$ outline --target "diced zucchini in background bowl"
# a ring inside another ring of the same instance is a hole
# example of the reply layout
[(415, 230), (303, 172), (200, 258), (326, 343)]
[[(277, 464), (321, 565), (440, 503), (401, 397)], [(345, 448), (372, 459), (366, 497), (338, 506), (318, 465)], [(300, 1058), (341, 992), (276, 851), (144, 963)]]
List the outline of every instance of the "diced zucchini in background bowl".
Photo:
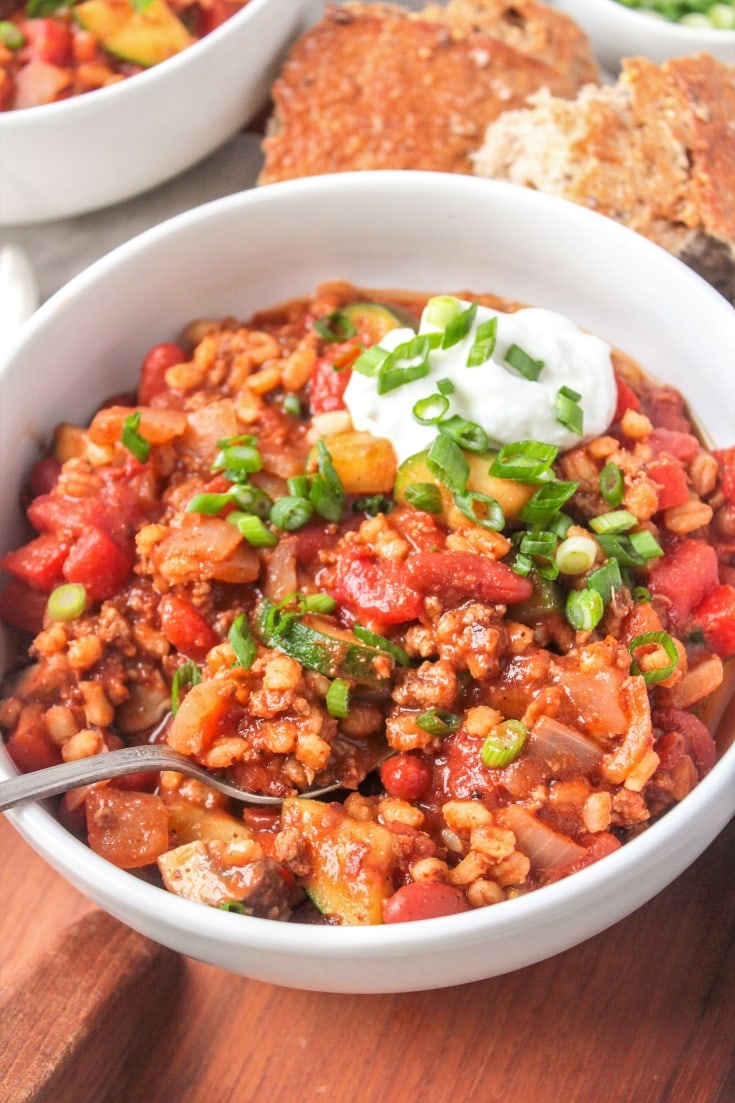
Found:
[(107, 52), (119, 58), (147, 68), (157, 64), (178, 53), (194, 42), (193, 37), (164, 0), (153, 0), (142, 10), (137, 10), (126, 0), (86, 0), (73, 8), (75, 18), (81, 27), (93, 33)]

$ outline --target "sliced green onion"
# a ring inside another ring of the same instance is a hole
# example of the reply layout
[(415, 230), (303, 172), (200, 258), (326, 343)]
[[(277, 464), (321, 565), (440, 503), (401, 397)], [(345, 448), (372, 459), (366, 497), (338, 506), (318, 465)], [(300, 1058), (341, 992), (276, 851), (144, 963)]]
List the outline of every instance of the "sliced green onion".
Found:
[(547, 525), (564, 504), (572, 497), (578, 488), (579, 484), (575, 482), (552, 481), (541, 485), (521, 509), (520, 518), (524, 522), (536, 525)]
[(368, 516), (375, 517), (380, 513), (387, 514), (391, 512), (395, 505), (393, 499), (385, 495), (379, 494), (369, 496), (357, 499), (353, 503), (352, 508), (355, 513), (365, 512)]
[(512, 568), (515, 572), (523, 577), (527, 577), (535, 565), (533, 560), (528, 556), (520, 552), (515, 558), (512, 564)]
[(377, 380), (377, 394), (384, 395), (399, 387), (428, 375), (429, 371), (429, 361), (430, 343), (427, 337), (422, 335), (414, 338), (397, 346), (380, 365)]
[(309, 494), (309, 500), (318, 514), (331, 522), (335, 523), (341, 520), (345, 499), (345, 493), (338, 475), (332, 461), (331, 456), (323, 440), (318, 440), (316, 445), (319, 469), (319, 473), (312, 478)]
[(434, 483), (417, 482), (408, 485), (404, 492), (404, 498), (408, 503), (416, 508), (435, 515), (441, 514), (443, 507), (442, 497), (440, 489)]
[(592, 518), (589, 523), (595, 534), (618, 534), (626, 532), (638, 524), (638, 518), (628, 510), (616, 510)]
[(287, 479), (288, 494), (297, 497), (307, 497), (309, 492), (310, 483), (311, 481), (309, 477), (305, 475), (298, 475)]
[(520, 550), (522, 554), (545, 559), (550, 561), (554, 559), (557, 539), (554, 533), (542, 530), (536, 530), (522, 534), (520, 545)]
[(125, 418), (121, 435), (121, 443), (132, 455), (142, 463), (147, 462), (150, 452), (150, 442), (140, 434), (139, 429), (141, 421), (141, 411), (138, 410)]
[(638, 586), (633, 588), (631, 596), (637, 604), (647, 603), (651, 601), (651, 593), (645, 586)]
[(555, 534), (558, 538), (562, 539), (566, 538), (568, 532), (574, 521), (566, 514), (559, 512), (547, 521), (547, 529)]
[(390, 351), (381, 347), (380, 345), (375, 345), (361, 353), (354, 361), (352, 365), (352, 369), (360, 373), (369, 377), (373, 377), (377, 376), (383, 365), (392, 355)]
[(491, 475), (533, 485), (550, 477), (550, 470), (559, 450), (553, 445), (534, 440), (524, 440), (504, 445), (495, 457), (489, 471)]
[(440, 393), (431, 395), (416, 402), (412, 409), (413, 416), (421, 425), (433, 425), (439, 422), (447, 413), (450, 407), (449, 399)]
[(201, 673), (197, 665), (191, 660), (186, 660), (176, 671), (173, 677), (171, 689), (171, 711), (173, 715), (176, 715), (180, 705), (182, 691), (185, 687), (199, 684), (202, 680)]
[(310, 520), (314, 513), (314, 508), (312, 504), (306, 497), (288, 495), (278, 499), (274, 504), (270, 512), (270, 522), (279, 529), (290, 532), (299, 530)]
[(452, 347), (460, 342), (470, 331), (477, 312), (477, 304), (473, 303), (459, 313), (459, 314), (450, 319), (445, 328), (442, 343), (442, 348), (446, 349)]
[(336, 310), (330, 314), (315, 321), (312, 328), (325, 340), (332, 342), (340, 342), (348, 339), (356, 335), (357, 331), (349, 316), (342, 311)]
[(436, 382), (437, 389), (440, 394), (447, 396), (455, 393), (455, 387), (450, 378), (443, 378)]
[[(465, 490), (464, 492), (454, 494), (455, 503), (464, 516), (485, 530), (501, 532), (505, 525), (505, 514), (497, 500), (492, 497), (480, 492)], [(480, 506), (480, 512), (477, 511), (476, 506)]]
[(228, 634), (228, 639), (235, 653), (237, 661), (244, 669), (249, 670), (257, 655), (257, 647), (250, 628), (244, 614), (240, 614), (232, 624)]
[(488, 451), (490, 442), (485, 430), (478, 424), (467, 420), (455, 415), (438, 423), (439, 432), (448, 437), (462, 448), (470, 451), (483, 453)]
[(433, 736), (443, 736), (458, 730), (462, 721), (461, 716), (448, 710), (432, 707), (420, 714), (416, 719), (416, 725)]
[(327, 692), (325, 700), (328, 713), (333, 717), (340, 719), (346, 718), (349, 713), (350, 691), (348, 682), (340, 678), (335, 678), (331, 683)]
[(481, 753), (481, 758), (484, 765), (489, 768), (501, 768), (516, 760), (520, 754), (528, 736), (528, 731), (525, 725), (517, 720), (505, 720), (494, 728), (484, 741)]
[(225, 470), (228, 474), (232, 472), (233, 481), (238, 481), (243, 476), (262, 470), (262, 459), (260, 453), (256, 447), (250, 444), (232, 444), (218, 452), (211, 467), (211, 471)]
[(224, 450), (233, 446), (257, 446), (257, 437), (252, 434), (236, 434), (228, 437), (220, 438), (216, 441), (216, 445), (219, 450)]
[(427, 324), (444, 330), (450, 322), (462, 312), (462, 302), (454, 296), (446, 295), (439, 295), (429, 299), (424, 309), (424, 320)]
[(442, 483), (455, 493), (461, 493), (465, 490), (470, 471), (468, 462), (461, 449), (450, 437), (440, 433), (433, 442), (427, 455), (426, 462), (429, 471)]
[(7, 48), (14, 51), (19, 49), (26, 43), (26, 37), (18, 26), (10, 20), (2, 20), (0, 23), (0, 43)]
[(577, 575), (587, 572), (594, 564), (597, 552), (597, 544), (590, 538), (581, 535), (565, 538), (557, 549), (555, 555), (555, 560), (561, 573), (568, 575)]
[(407, 652), (402, 648), (385, 637), (367, 630), (358, 623), (353, 625), (352, 631), (356, 638), (367, 644), (385, 652), (391, 656), (399, 665), (404, 666), (410, 665), (410, 658)]
[(185, 511), (213, 516), (219, 514), (224, 508), (232, 503), (233, 499), (231, 492), (224, 493), (208, 493), (198, 494), (191, 498), (187, 504)]
[(228, 900), (216, 905), (218, 909), (227, 912), (242, 915), (252, 915), (252, 909), (248, 909), (241, 901)]
[(608, 462), (603, 468), (599, 477), (599, 486), (601, 494), (607, 504), (615, 508), (621, 504), (624, 494), (624, 478), (620, 468), (615, 462)]
[(498, 320), (496, 316), (477, 326), (474, 343), (467, 357), (466, 366), (470, 368), (481, 365), (491, 358), (496, 346)]
[[(628, 649), (633, 659), (631, 669), (632, 673), (642, 676), (647, 686), (652, 686), (668, 678), (675, 670), (678, 660), (678, 652), (674, 641), (670, 635), (664, 631), (652, 631), (636, 636), (628, 645)], [(645, 672), (641, 671), (634, 655), (640, 648), (649, 646), (662, 648), (670, 661), (666, 666), (654, 668)]]
[(613, 558), (595, 570), (589, 573), (586, 580), (587, 587), (599, 593), (605, 605), (609, 603), (615, 592), (622, 587), (623, 583), (619, 562)]
[(77, 583), (64, 583), (53, 590), (49, 596), (46, 608), (48, 616), (54, 622), (66, 622), (76, 619), (84, 612), (87, 602), (87, 594), (84, 586)]
[(326, 593), (318, 593), (303, 597), (304, 611), (320, 615), (332, 613), (336, 606), (336, 600)]
[(590, 631), (596, 627), (604, 613), (604, 602), (598, 590), (588, 589), (570, 591), (567, 597), (565, 612), (567, 620), (574, 629), (580, 631)]
[(555, 415), (557, 421), (572, 432), (580, 436), (583, 434), (584, 417), (582, 408), (579, 404), (580, 394), (563, 385), (557, 392), (554, 399)]
[(643, 529), (637, 532), (630, 533), (629, 538), (631, 544), (636, 553), (642, 557), (645, 561), (663, 556), (664, 552), (657, 540), (650, 531), (651, 530)]
[(533, 358), (516, 344), (512, 344), (508, 350), (505, 357), (505, 362), (526, 379), (530, 381), (537, 381), (544, 367), (544, 362)]
[(234, 525), (248, 543), (255, 547), (266, 547), (275, 546), (278, 542), (278, 537), (268, 529), (261, 518), (255, 514), (238, 511), (233, 511), (226, 518), (227, 522)]
[(294, 417), (299, 418), (302, 416), (302, 409), (301, 404), (298, 398), (295, 394), (291, 393), (285, 396), (282, 404), (284, 411)]

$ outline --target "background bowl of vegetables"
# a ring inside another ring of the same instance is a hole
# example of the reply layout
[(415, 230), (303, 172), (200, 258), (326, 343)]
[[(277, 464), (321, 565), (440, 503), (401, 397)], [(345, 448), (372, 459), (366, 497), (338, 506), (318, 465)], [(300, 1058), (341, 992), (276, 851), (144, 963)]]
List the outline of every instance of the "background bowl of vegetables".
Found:
[[(681, 390), (716, 448), (731, 447), (735, 408), (729, 363), (735, 338), (735, 314), (725, 300), (671, 255), (609, 220), (552, 197), (498, 183), (438, 174), (389, 172), (312, 178), (231, 196), (185, 213), (130, 241), (80, 275), (40, 308), (2, 364), (4, 430), (1, 446), (4, 477), (0, 513), (3, 553), (30, 539), (18, 492), (59, 420), (86, 425), (108, 398), (136, 387), (139, 365), (152, 347), (168, 348), (195, 319), (206, 346), (206, 319), (242, 317), (314, 292), (331, 281), (349, 281), (361, 288), (439, 294), (487, 292), (561, 313), (637, 360), (652, 375)], [(718, 725), (718, 759), (688, 794), (639, 834), (569, 876), (491, 904), (413, 921), (410, 909), (395, 922), (379, 922), (387, 874), (358, 818), (351, 873), (335, 848), (337, 876), (327, 912), (340, 911), (343, 922), (284, 922), (185, 900), (152, 880), (109, 862), (59, 821), (55, 805), (26, 805), (8, 813), (15, 828), (46, 861), (90, 899), (132, 927), (170, 947), (216, 966), (268, 982), (323, 991), (390, 992), (455, 985), (500, 974), (546, 958), (600, 932), (643, 904), (680, 874), (707, 846), (735, 813), (735, 751), (732, 722)], [(336, 494), (330, 468), (318, 453), (320, 500), (298, 475), (290, 491), (320, 510)], [(257, 630), (281, 646), (307, 605), (271, 612)], [(338, 352), (350, 331), (340, 314), (325, 317), (308, 341), (326, 340)], [(187, 702), (206, 697), (208, 683), (190, 680), (176, 718), (178, 734), (194, 731)], [(237, 656), (245, 670), (251, 646), (241, 628), (228, 637), (234, 651), (221, 669), (227, 673)], [(480, 382), (494, 336), (487, 325), (474, 346)], [(224, 467), (253, 457), (245, 440), (224, 445)], [(152, 415), (124, 426), (128, 444), (138, 447)], [(533, 387), (533, 357), (514, 355), (528, 387)], [(574, 424), (575, 388), (566, 387), (564, 424)], [(0, 777), (12, 777), (17, 771), (4, 747), (0, 751)], [(551, 834), (539, 825), (542, 839), (526, 838), (528, 852), (542, 851)], [(452, 299), (439, 302), (444, 324), (457, 313)], [(344, 900), (361, 901), (372, 909), (370, 923)], [(260, 358), (258, 385), (266, 395), (269, 364)], [(312, 824), (332, 806), (306, 803)], [(247, 569), (254, 555), (241, 547), (243, 558), (230, 566)], [(289, 402), (281, 416), (298, 417), (303, 406)], [(97, 424), (120, 420), (114, 403)], [(3, 724), (14, 727), (13, 705), (4, 707)], [(163, 408), (164, 431), (180, 414)], [(434, 403), (456, 395), (444, 382)], [(521, 466), (534, 460), (533, 446), (516, 459)], [(615, 511), (615, 480), (604, 489)], [(692, 438), (674, 431), (673, 440), (691, 445)], [(383, 669), (397, 652), (382, 652)], [(211, 516), (197, 522), (212, 530)], [(631, 413), (631, 431), (641, 424)], [(304, 367), (294, 358), (289, 371)]]
[(735, 64), (735, 5), (728, 0), (621, 0), (554, 0), (554, 5), (569, 14), (589, 35), (601, 64), (616, 73), (622, 59), (627, 57), (644, 56), (658, 63), (674, 57), (705, 52), (728, 64)]
[(0, 102), (0, 224), (15, 224), (64, 218), (114, 204), (146, 190), (185, 170), (225, 142), (261, 108), (283, 52), (298, 31), (311, 0), (219, 0), (213, 5), (170, 6), (166, 0), (86, 0), (71, 5), (50, 0), (30, 0), (7, 13), (0, 24), (0, 48), (3, 64)]

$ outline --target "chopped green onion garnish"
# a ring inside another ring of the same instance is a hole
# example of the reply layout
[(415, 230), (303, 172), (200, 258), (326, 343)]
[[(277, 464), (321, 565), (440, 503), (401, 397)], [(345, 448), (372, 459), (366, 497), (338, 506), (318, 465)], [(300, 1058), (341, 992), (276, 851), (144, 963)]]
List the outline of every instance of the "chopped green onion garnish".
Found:
[(590, 631), (596, 627), (604, 613), (604, 602), (598, 590), (588, 589), (570, 591), (567, 597), (565, 613), (567, 620), (575, 630)]
[(284, 411), (294, 417), (300, 418), (302, 414), (302, 409), (301, 404), (297, 396), (292, 393), (285, 396), (282, 403)]
[(405, 500), (416, 508), (435, 515), (442, 513), (443, 503), (440, 489), (434, 483), (417, 482), (408, 485), (404, 492)]
[(347, 717), (349, 713), (350, 692), (348, 682), (340, 678), (335, 678), (331, 683), (327, 692), (325, 701), (329, 714), (334, 717), (339, 719), (343, 719)]
[(140, 434), (139, 429), (142, 413), (138, 410), (125, 418), (121, 436), (121, 443), (132, 455), (142, 463), (147, 462), (150, 452), (150, 443)]
[(470, 471), (468, 462), (461, 449), (450, 437), (440, 433), (433, 442), (427, 455), (426, 462), (430, 472), (452, 491), (456, 493), (461, 493), (465, 490)]
[(242, 477), (261, 470), (262, 466), (262, 459), (260, 453), (256, 447), (250, 444), (233, 444), (217, 452), (211, 468), (212, 471), (223, 470), (232, 481), (240, 481)]
[(346, 340), (356, 335), (356, 329), (349, 316), (342, 311), (336, 310), (330, 314), (315, 321), (313, 327), (319, 336), (330, 342), (338, 342)]
[(602, 496), (609, 505), (616, 509), (621, 504), (624, 494), (624, 478), (620, 468), (615, 462), (608, 462), (603, 468), (599, 477), (599, 487)]
[(393, 657), (393, 658), (400, 666), (406, 666), (410, 665), (410, 658), (407, 652), (402, 648), (383, 636), (372, 632), (368, 630), (357, 623), (353, 626), (352, 631), (356, 638), (367, 644), (385, 652)]
[(418, 336), (401, 344), (389, 354), (387, 359), (380, 364), (377, 381), (377, 394), (383, 395), (401, 386), (426, 376), (429, 372), (429, 362), (430, 342), (426, 336)]
[(270, 512), (270, 521), (275, 527), (288, 532), (296, 531), (304, 526), (312, 518), (315, 509), (307, 498), (299, 496), (284, 496), (275, 502)]
[(569, 529), (573, 523), (572, 519), (566, 514), (559, 512), (546, 522), (547, 531), (552, 531), (555, 535), (561, 539), (566, 538)]
[(369, 496), (357, 499), (353, 503), (352, 508), (354, 512), (358, 513), (363, 512), (372, 517), (376, 516), (380, 513), (387, 514), (391, 512), (395, 505), (394, 500), (390, 497), (379, 494)]
[(552, 465), (558, 454), (558, 449), (553, 445), (533, 440), (525, 440), (504, 445), (495, 457), (489, 471), (491, 475), (533, 485), (550, 477)]
[(49, 596), (46, 609), (48, 617), (54, 622), (66, 622), (76, 619), (84, 612), (87, 602), (87, 594), (83, 585), (76, 583), (65, 583), (55, 588)]
[(590, 569), (594, 564), (597, 552), (597, 545), (593, 539), (582, 536), (573, 536), (563, 540), (555, 552), (555, 560), (561, 573), (568, 575), (575, 575), (584, 573)]
[(530, 381), (537, 381), (544, 367), (544, 362), (533, 358), (516, 344), (512, 344), (508, 350), (505, 357), (505, 362), (526, 379)]
[(278, 542), (277, 536), (268, 529), (261, 518), (255, 514), (233, 511), (226, 518), (227, 522), (233, 524), (238, 530), (246, 541), (255, 547), (264, 547), (275, 546)]
[(219, 450), (224, 450), (230, 447), (243, 445), (248, 446), (253, 446), (257, 445), (257, 437), (252, 434), (237, 434), (229, 437), (221, 438), (216, 441), (216, 445)]
[(19, 27), (11, 21), (3, 19), (0, 23), (0, 43), (7, 48), (14, 51), (19, 49), (26, 43), (26, 38)]
[(376, 376), (385, 362), (390, 358), (391, 352), (378, 345), (375, 345), (361, 353), (354, 361), (352, 365), (353, 370), (370, 377)]
[(466, 365), (470, 368), (478, 366), (490, 359), (495, 349), (496, 344), (498, 320), (496, 316), (478, 326), (475, 335), (474, 343), (468, 355)]
[[(670, 635), (663, 631), (653, 631), (636, 636), (628, 645), (633, 661), (631, 669), (632, 673), (642, 676), (647, 686), (655, 685), (669, 677), (675, 669), (678, 661), (678, 652), (674, 641)], [(641, 647), (658, 647), (663, 649), (670, 663), (662, 667), (653, 668), (644, 672), (640, 670), (635, 654)]]
[(252, 915), (252, 909), (248, 909), (242, 902), (236, 901), (226, 901), (221, 903), (217, 904), (217, 908), (223, 911), (241, 915)]
[(432, 425), (438, 423), (448, 412), (450, 405), (449, 399), (445, 396), (441, 394), (433, 394), (417, 401), (414, 405), (412, 411), (414, 417), (421, 425)]
[(633, 588), (631, 596), (636, 603), (647, 603), (651, 601), (651, 595), (649, 590), (643, 586), (638, 586)]
[(228, 635), (228, 639), (235, 653), (238, 662), (244, 669), (249, 670), (257, 654), (257, 647), (245, 615), (241, 613), (231, 625)]
[(642, 557), (645, 561), (663, 556), (664, 552), (657, 540), (650, 531), (646, 529), (639, 530), (641, 531), (631, 533), (629, 537), (630, 542), (636, 553)]
[(450, 322), (462, 312), (462, 302), (454, 296), (444, 295), (438, 295), (428, 300), (424, 309), (424, 319), (427, 324), (444, 330)]
[(518, 574), (526, 578), (535, 565), (532, 559), (528, 556), (520, 552), (516, 557), (512, 564), (512, 569)]
[(473, 303), (460, 313), (451, 319), (446, 325), (442, 342), (442, 348), (446, 349), (452, 347), (460, 342), (470, 331), (477, 312), (477, 304)]
[(287, 481), (288, 494), (297, 497), (307, 497), (309, 492), (310, 483), (311, 481), (309, 477), (305, 475), (292, 476)]
[(171, 689), (171, 711), (173, 715), (176, 715), (180, 705), (182, 691), (185, 687), (199, 684), (202, 680), (201, 674), (197, 665), (191, 660), (186, 660), (176, 671), (173, 677)]
[(318, 514), (331, 522), (335, 523), (341, 520), (345, 499), (345, 493), (338, 475), (331, 460), (331, 456), (323, 440), (319, 440), (316, 445), (319, 469), (319, 473), (312, 478), (309, 494), (309, 500)]
[(416, 725), (433, 736), (443, 736), (458, 730), (462, 721), (461, 716), (450, 711), (432, 707), (418, 716), (416, 720)]
[(583, 410), (579, 404), (580, 394), (563, 385), (555, 395), (554, 402), (556, 420), (571, 431), (580, 436), (583, 434)]
[(608, 513), (602, 514), (592, 518), (589, 523), (594, 532), (598, 534), (618, 534), (626, 532), (638, 524), (638, 518), (628, 510), (617, 510)]
[[(464, 516), (477, 525), (487, 530), (501, 532), (505, 525), (505, 514), (497, 500), (480, 492), (466, 490), (453, 496), (455, 503)], [(479, 507), (479, 513), (476, 507)]]
[(482, 763), (489, 768), (501, 768), (516, 760), (521, 752), (528, 736), (528, 731), (524, 724), (517, 720), (506, 720), (496, 726), (486, 738), (481, 751)]
[(455, 393), (455, 387), (452, 381), (448, 378), (444, 378), (436, 382), (438, 393), (447, 396)]
[(620, 589), (623, 583), (619, 562), (613, 558), (589, 574), (586, 580), (587, 587), (599, 593), (605, 605), (609, 603), (613, 596), (614, 592)]
[(317, 593), (303, 597), (304, 611), (316, 614), (330, 614), (336, 608), (336, 600), (326, 593)]
[(478, 424), (457, 416), (453, 416), (438, 423), (439, 432), (448, 437), (462, 448), (470, 451), (483, 453), (489, 450), (489, 439), (484, 429)]
[(575, 482), (553, 481), (541, 485), (521, 509), (520, 518), (524, 522), (536, 525), (546, 525), (569, 499), (573, 496), (577, 489), (579, 484)]
[(208, 493), (198, 494), (191, 498), (186, 507), (186, 512), (194, 512), (213, 516), (218, 514), (227, 506), (232, 504), (233, 498), (230, 492), (224, 493)]

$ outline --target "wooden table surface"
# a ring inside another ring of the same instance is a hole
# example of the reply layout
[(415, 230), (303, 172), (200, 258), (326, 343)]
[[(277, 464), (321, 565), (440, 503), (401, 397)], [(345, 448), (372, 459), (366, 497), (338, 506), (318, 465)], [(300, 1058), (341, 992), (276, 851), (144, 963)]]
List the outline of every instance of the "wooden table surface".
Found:
[[(254, 982), (175, 955), (176, 968), (148, 994), (109, 1092), (100, 1086), (74, 1091), (76, 1103), (299, 1103), (444, 1103), (448, 1100), (475, 1103), (734, 1103), (735, 1085), (735, 820), (706, 853), (664, 893), (612, 929), (554, 959), (506, 976), (453, 989), (385, 996), (351, 996), (302, 992)], [(66, 926), (96, 910), (41, 861), (0, 816), (0, 995), (10, 992), (11, 1004), (21, 999), (12, 977)], [(44, 998), (50, 972), (45, 965), (38, 999), (31, 999), (31, 1023), (6, 1046), (6, 1063), (15, 1043), (35, 1053), (36, 1039), (74, 1026), (74, 999), (54, 985), (55, 1004)], [(14, 1103), (30, 1098), (8, 1084), (0, 1075), (0, 1101)], [(35, 1103), (58, 1103), (59, 1089), (31, 1097)], [(110, 967), (99, 958), (99, 985), (110, 985)], [(104, 1038), (95, 1042), (94, 1062), (104, 1065)], [(138, 939), (112, 921), (108, 925), (124, 939)], [(73, 973), (79, 957), (76, 949), (63, 967)]]

